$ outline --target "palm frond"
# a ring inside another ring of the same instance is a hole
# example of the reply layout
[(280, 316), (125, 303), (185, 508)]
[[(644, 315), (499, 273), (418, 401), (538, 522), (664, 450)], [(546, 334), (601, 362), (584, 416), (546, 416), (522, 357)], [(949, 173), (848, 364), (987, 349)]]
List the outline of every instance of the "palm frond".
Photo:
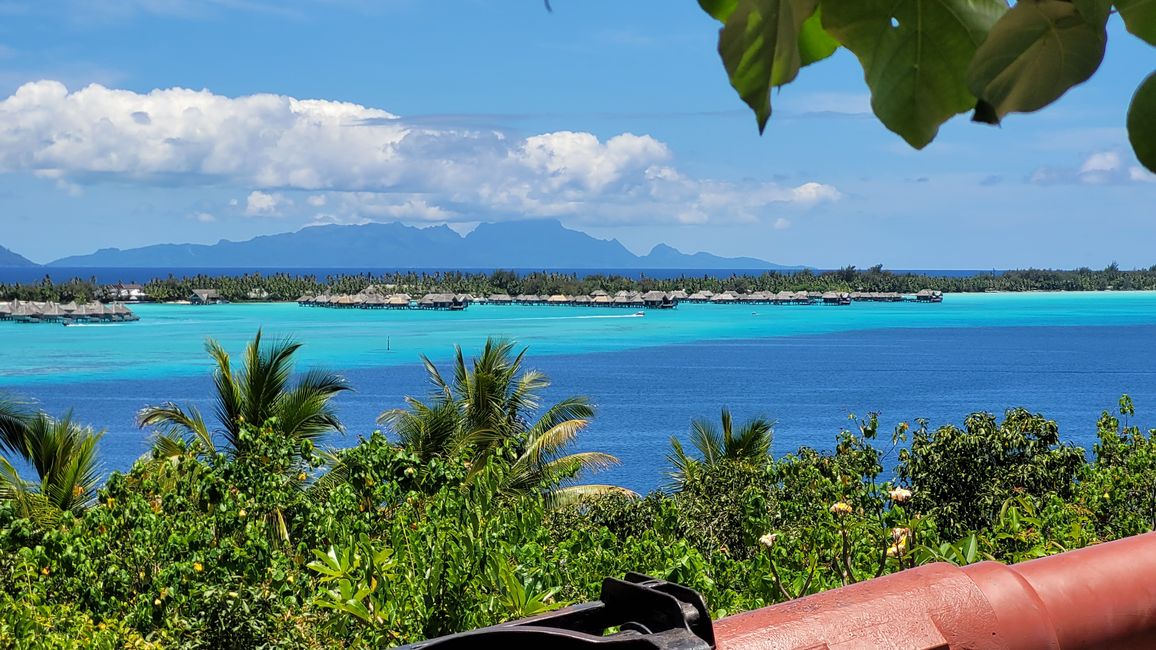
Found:
[(28, 424), (34, 415), (26, 403), (9, 398), (0, 396), (0, 451), (4, 451), (17, 454), (24, 458)]
[(635, 499), (640, 497), (637, 493), (618, 486), (593, 484), (595, 485), (580, 485), (563, 487), (550, 492), (545, 496), (547, 508), (556, 509), (574, 506), (591, 499), (612, 496)]
[(703, 462), (709, 465), (715, 463), (725, 455), (725, 445), (723, 436), (713, 424), (703, 419), (693, 419), (691, 426), (691, 444), (699, 453)]
[(212, 432), (208, 428), (198, 407), (190, 406), (185, 409), (171, 402), (159, 406), (147, 407), (138, 412), (136, 420), (139, 427), (156, 427), (158, 436), (168, 438), (179, 438), (185, 441), (188, 446), (198, 453), (212, 454), (216, 452), (216, 446)]

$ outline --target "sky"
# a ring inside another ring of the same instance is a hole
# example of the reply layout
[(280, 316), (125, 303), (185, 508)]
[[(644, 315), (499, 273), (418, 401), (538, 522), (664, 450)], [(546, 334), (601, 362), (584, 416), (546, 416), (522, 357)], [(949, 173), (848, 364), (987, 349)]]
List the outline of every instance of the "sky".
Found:
[(1127, 34), (1117, 16), (1110, 20), (1108, 54), (1095, 77), (1040, 113), (1009, 116), (1000, 127), (971, 124), (965, 114), (944, 125), (936, 142), (917, 152), (873, 119), (861, 68), (846, 50), (809, 68), (773, 96), (774, 116), (761, 138), (752, 115), (730, 87), (716, 52), (717, 26), (692, 0), (552, 0), (552, 13), (538, 0), (0, 0), (0, 244), (39, 262), (107, 247), (244, 239), (321, 224), (396, 221), (422, 226), (446, 223), (464, 233), (480, 222), (552, 218), (601, 238), (615, 238), (640, 255), (662, 241), (679, 249), (829, 268), (879, 264), (898, 269), (970, 269), (1079, 266), (1137, 268), (1156, 264), (1156, 176), (1140, 169), (1126, 141), (1125, 114), (1133, 90), (1156, 66), (1156, 50)]

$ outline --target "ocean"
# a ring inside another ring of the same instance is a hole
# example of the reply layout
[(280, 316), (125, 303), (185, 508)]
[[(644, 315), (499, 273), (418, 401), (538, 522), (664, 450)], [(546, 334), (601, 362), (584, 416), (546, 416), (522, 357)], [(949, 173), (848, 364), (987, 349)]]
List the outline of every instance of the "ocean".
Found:
[(528, 347), (527, 365), (547, 373), (554, 382), (547, 398), (587, 394), (598, 408), (596, 420), (581, 434), (578, 449), (598, 449), (618, 456), (622, 465), (589, 479), (646, 491), (663, 484), (670, 436), (686, 436), (692, 417), (718, 418), (719, 407), (729, 406), (738, 421), (758, 414), (775, 420), (775, 453), (789, 453), (803, 445), (827, 449), (850, 416), (878, 412), (884, 432), (899, 422), (925, 418), (934, 426), (961, 422), (968, 412), (1024, 406), (1058, 421), (1065, 439), (1091, 449), (1099, 412), (1114, 409), (1121, 394), (1130, 393), (1136, 402), (1138, 425), (1156, 427), (1156, 292), (951, 294), (941, 304), (859, 303), (844, 307), (681, 305), (676, 310), (644, 312), (572, 307), (475, 305), (462, 312), (321, 309), (285, 304), (239, 304), (214, 306), (138, 305), (139, 323), (76, 326), (0, 324), (0, 391), (35, 400), (51, 414), (73, 410), (78, 419), (108, 431), (100, 446), (105, 470), (126, 470), (148, 447), (149, 432), (136, 429), (132, 418), (142, 406), (169, 401), (207, 405), (211, 365), (202, 348), (206, 337), (214, 337), (237, 354), (259, 328), (272, 337), (290, 336), (304, 343), (298, 368), (321, 366), (346, 374), (356, 390), (337, 401), (349, 433), (330, 442), (344, 446), (374, 430), (376, 415), (428, 390), (418, 355), (445, 363), (458, 343), (468, 352), (477, 351), (487, 336), (509, 337)]

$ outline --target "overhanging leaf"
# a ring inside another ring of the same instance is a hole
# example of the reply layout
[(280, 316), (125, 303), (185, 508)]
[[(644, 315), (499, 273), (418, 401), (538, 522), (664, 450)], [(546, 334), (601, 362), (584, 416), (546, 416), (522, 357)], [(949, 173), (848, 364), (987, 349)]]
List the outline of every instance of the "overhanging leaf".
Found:
[(1130, 141), (1138, 160), (1149, 170), (1156, 173), (1156, 72), (1152, 72), (1139, 87), (1132, 99), (1127, 116), (1127, 127)]
[(1008, 9), (1005, 0), (843, 0), (823, 3), (822, 27), (858, 56), (872, 95), (872, 108), (883, 124), (917, 148), (922, 148), (934, 139), (940, 125), (954, 115), (974, 108), (976, 101), (966, 84), (966, 72), (971, 59), (993, 25)]
[(798, 39), (799, 43), (800, 59), (801, 66), (806, 66), (829, 57), (840, 47), (840, 43), (822, 28), (821, 5), (811, 16), (804, 21), (800, 30)]
[(738, 0), (699, 0), (700, 7), (707, 13), (721, 22), (725, 22), (737, 5)]
[(1111, 11), (1111, 0), (1072, 0), (1079, 14), (1092, 24), (1102, 26), (1106, 24)]
[(818, 0), (739, 0), (720, 31), (718, 49), (732, 85), (743, 99), (755, 112), (760, 132), (764, 130), (771, 113), (770, 89), (794, 80), (802, 63), (799, 38), (804, 22), (814, 13)]
[(1128, 31), (1151, 44), (1156, 46), (1156, 0), (1116, 0), (1114, 4), (1123, 19)]
[(1018, 3), (998, 20), (976, 52), (967, 72), (968, 86), (972, 93), (993, 110), (996, 122), (1010, 112), (1031, 112), (1044, 107), (1056, 100), (1072, 87), (1088, 79), (1098, 68), (1104, 56), (1107, 36), (1103, 23), (1095, 24), (1078, 12), (1075, 4), (1061, 0), (1038, 0)]

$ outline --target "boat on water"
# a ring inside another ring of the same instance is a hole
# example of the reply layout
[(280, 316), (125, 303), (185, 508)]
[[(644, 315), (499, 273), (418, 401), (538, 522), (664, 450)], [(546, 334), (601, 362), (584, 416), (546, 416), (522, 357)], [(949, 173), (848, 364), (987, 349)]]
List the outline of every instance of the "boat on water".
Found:
[(635, 312), (634, 316), (640, 317), (645, 316), (645, 312), (641, 311), (637, 311), (639, 312)]

